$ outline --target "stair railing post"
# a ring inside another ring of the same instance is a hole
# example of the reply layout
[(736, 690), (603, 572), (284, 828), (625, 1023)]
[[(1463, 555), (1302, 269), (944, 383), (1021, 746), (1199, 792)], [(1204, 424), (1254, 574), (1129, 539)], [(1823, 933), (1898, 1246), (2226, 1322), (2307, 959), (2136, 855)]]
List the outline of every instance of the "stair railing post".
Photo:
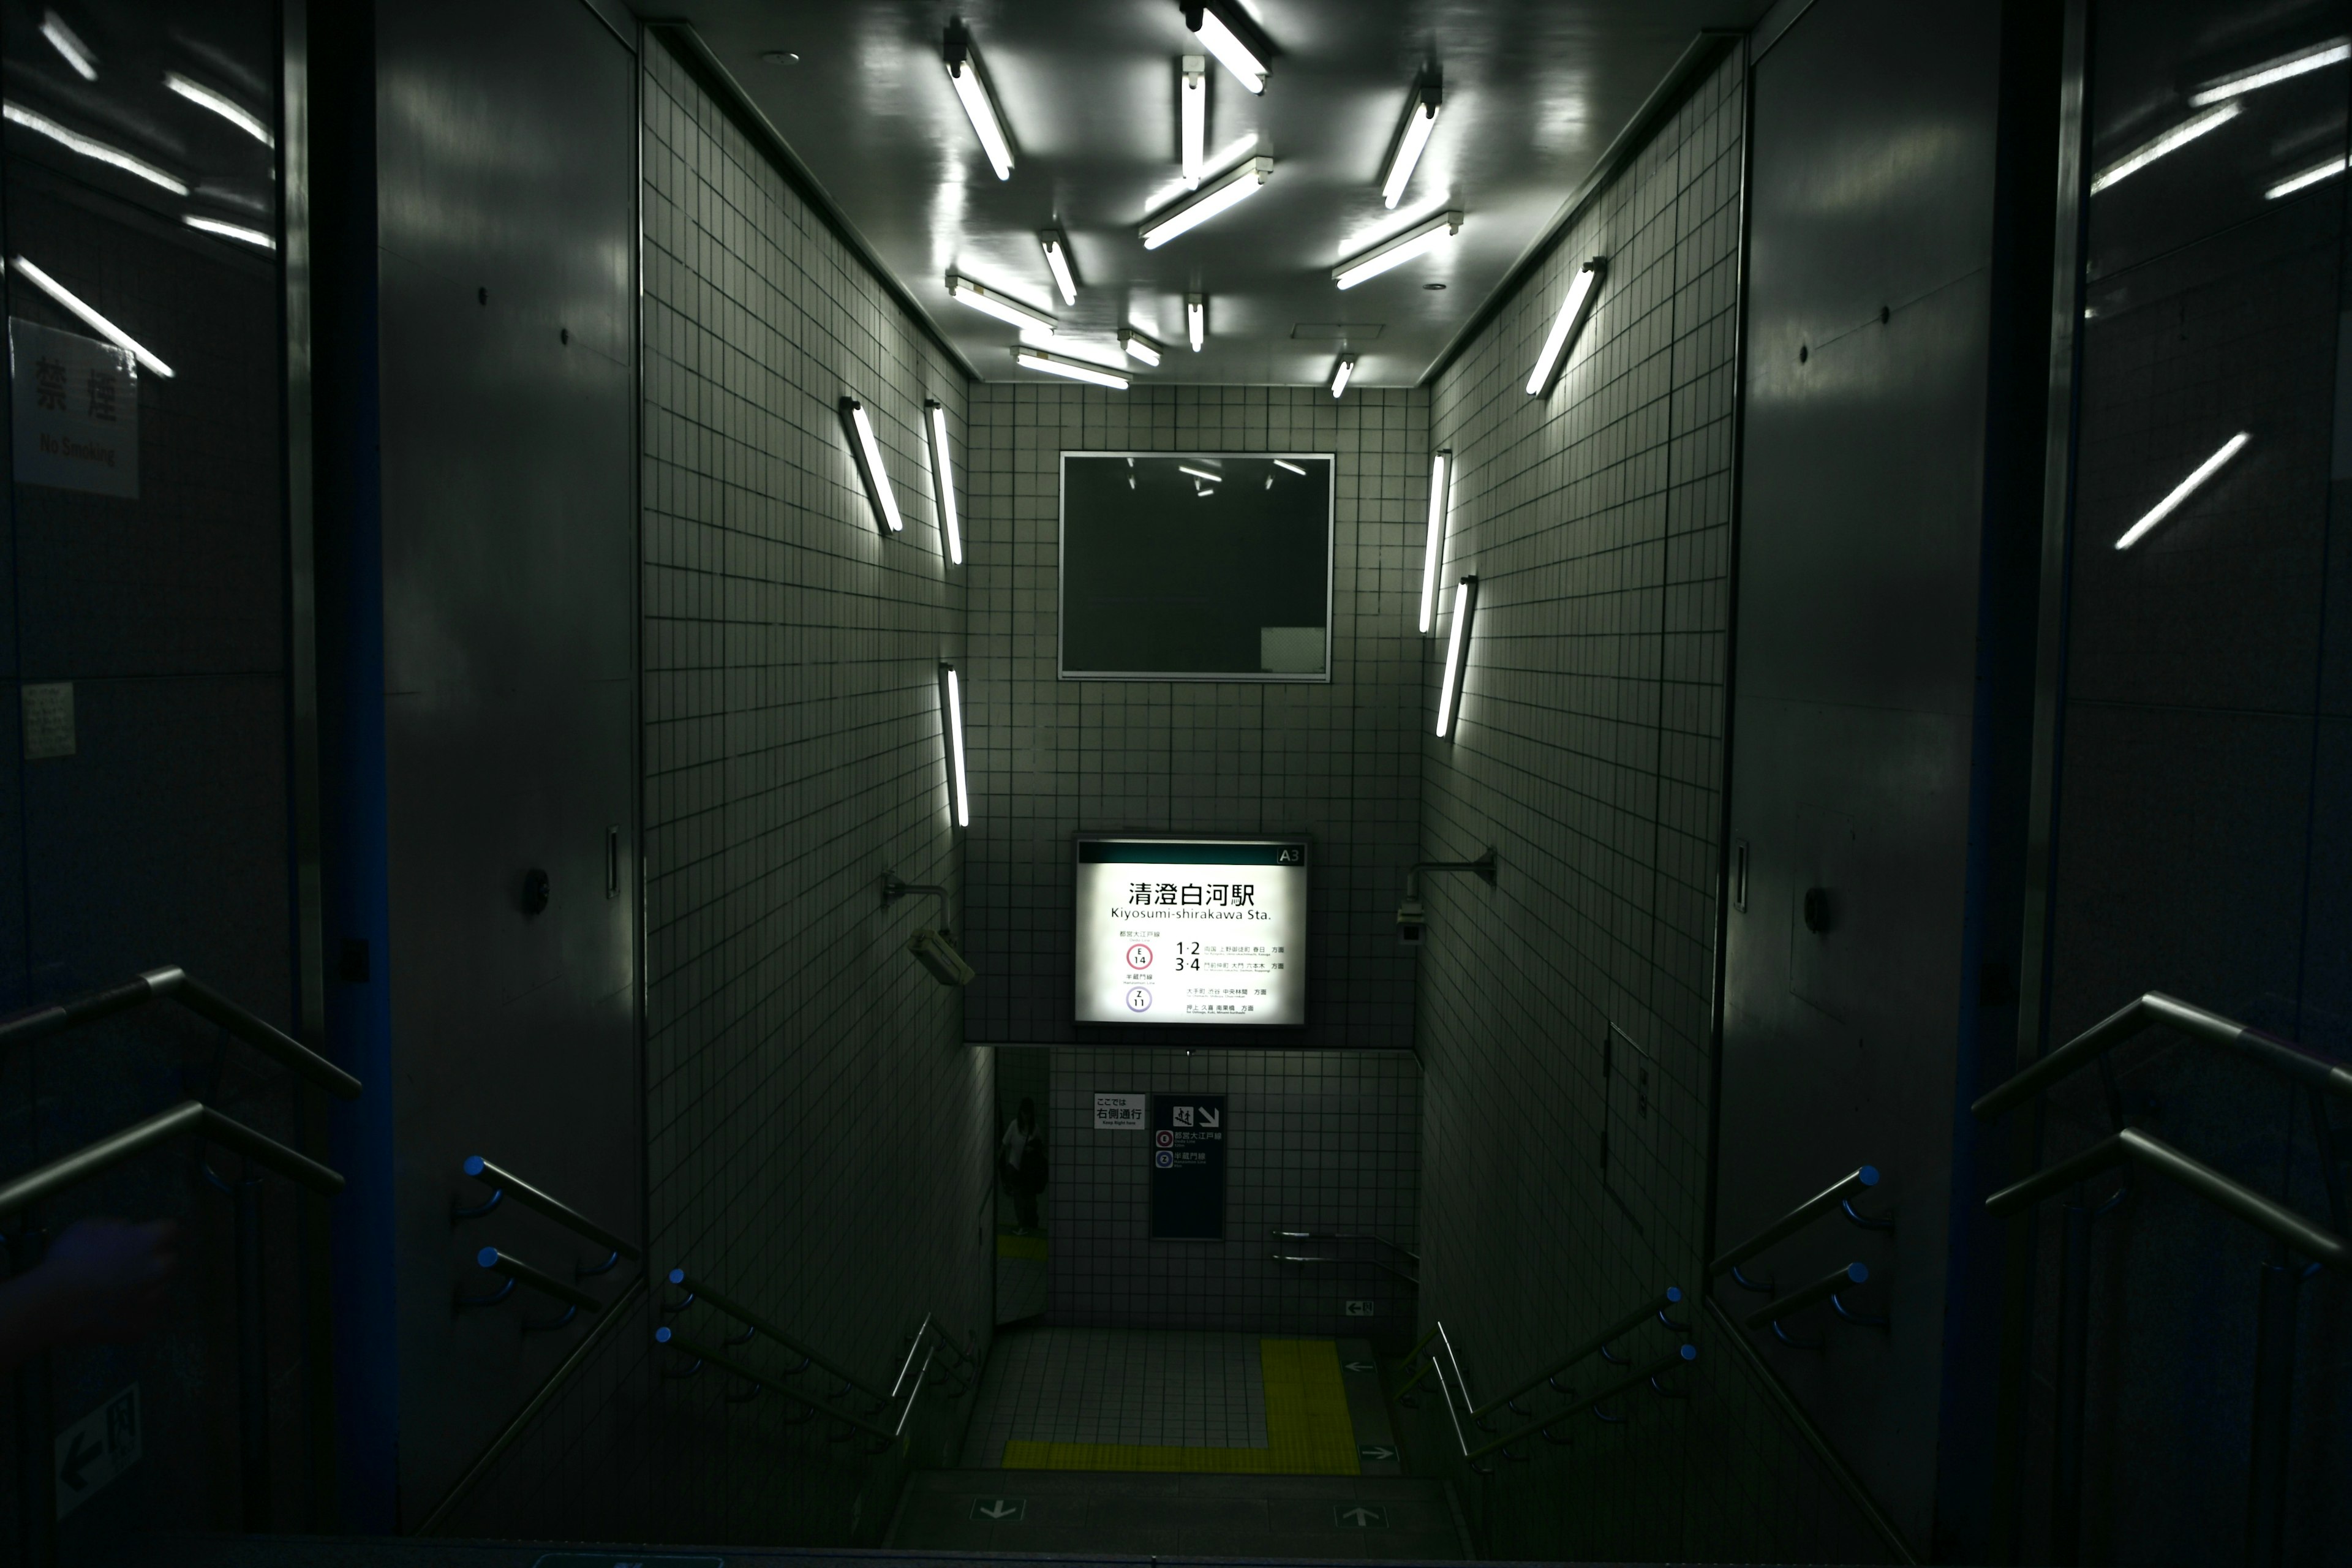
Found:
[[(18, 1560), (32, 1568), (52, 1568), (56, 1562), (55, 1426), (49, 1355), (46, 1352), (25, 1359), (14, 1374), (14, 1411), (17, 1447)], [(29, 1211), (19, 1216), (21, 1230), (5, 1237), (10, 1276), (20, 1276), (40, 1264), (45, 1248), (45, 1237)]]
[(2053, 1486), (2050, 1510), (2052, 1561), (2062, 1568), (2074, 1568), (2082, 1562), (2083, 1455), (2085, 1437), (2092, 1231), (2096, 1214), (2084, 1204), (2072, 1203), (2064, 1208), (2060, 1266), (2061, 1283), (2053, 1458)]
[(2251, 1427), (2245, 1560), (2248, 1568), (2275, 1568), (2284, 1562), (2284, 1514), (2291, 1439), (2299, 1292), (2304, 1272), (2288, 1262), (2270, 1262), (2261, 1265)]
[(247, 1532), (266, 1532), (270, 1527), (269, 1425), (269, 1374), (267, 1342), (267, 1293), (264, 1264), (260, 1174), (248, 1173), (233, 1188), (238, 1346), (240, 1468), (243, 1527)]

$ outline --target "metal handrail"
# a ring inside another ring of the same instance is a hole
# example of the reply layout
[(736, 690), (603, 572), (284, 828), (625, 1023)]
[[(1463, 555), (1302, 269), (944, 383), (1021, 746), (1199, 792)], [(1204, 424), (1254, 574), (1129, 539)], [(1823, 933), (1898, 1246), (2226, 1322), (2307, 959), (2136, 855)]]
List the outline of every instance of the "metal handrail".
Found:
[(886, 1428), (853, 1412), (816, 1405), (807, 1394), (793, 1388), (778, 1377), (754, 1368), (722, 1351), (689, 1338), (667, 1324), (655, 1330), (654, 1342), (680, 1351), (803, 1406), (894, 1444), (903, 1436), (929, 1368), (929, 1356), (926, 1356), (913, 1391), (908, 1394), (893, 1426)]
[(579, 1310), (595, 1312), (603, 1311), (605, 1304), (593, 1295), (579, 1289), (494, 1247), (483, 1247), (477, 1254), (477, 1266), (500, 1274), (521, 1285)]
[(1776, 1325), (1781, 1321), (1821, 1301), (1829, 1300), (1844, 1310), (1835, 1300), (1840, 1292), (1851, 1286), (1866, 1282), (1870, 1277), (1866, 1265), (1857, 1262), (1841, 1266), (1826, 1276), (1784, 1298), (1774, 1300), (1748, 1315), (1745, 1326), (1754, 1331)]
[[(1539, 1434), (1549, 1436), (1549, 1429), (1566, 1417), (1589, 1410), (1598, 1413), (1600, 1406), (1648, 1383), (1655, 1388), (1654, 1379), (1698, 1359), (1698, 1347), (1685, 1342), (1587, 1399), (1580, 1401), (1506, 1435), (1496, 1436), (1475, 1448), (1469, 1447), (1458, 1416), (1453, 1422), (1463, 1458), (1475, 1465), (1483, 1457)], [(1439, 1373), (1440, 1384), (1444, 1387), (1444, 1373)], [(1453, 1412), (1452, 1401), (1448, 1400), (1449, 1415)], [(1667, 1390), (1656, 1389), (1662, 1395)]]
[(163, 998), (173, 999), (341, 1099), (355, 1100), (362, 1093), (360, 1081), (256, 1015), (199, 982), (176, 966), (168, 965), (142, 973), (115, 985), (26, 1010), (0, 1020), (0, 1048), (30, 1043)]
[(2266, 1232), (2274, 1238), (2327, 1266), (2342, 1269), (2352, 1256), (2345, 1240), (2284, 1206), (2137, 1129), (2127, 1127), (2104, 1139), (2084, 1151), (1996, 1192), (1985, 1200), (1988, 1214), (2003, 1218), (2116, 1164), (2128, 1161), (2169, 1177), (2199, 1197)]
[(632, 1262), (642, 1259), (641, 1249), (500, 1166), (481, 1156), (470, 1156), (463, 1163), (463, 1173), (492, 1189), (492, 1195), (482, 1206), (467, 1212), (467, 1217), (484, 1213), (506, 1195)]
[(1877, 1185), (1882, 1178), (1876, 1167), (1864, 1163), (1713, 1261), (1706, 1270), (1710, 1278), (1730, 1269), (1801, 1230), (1823, 1215), (1842, 1207), (1853, 1222), (1867, 1228), (1884, 1228), (1884, 1223), (1857, 1214), (1851, 1207), (1851, 1197)]
[(45, 1199), (138, 1153), (189, 1131), (240, 1153), (320, 1194), (331, 1195), (342, 1190), (345, 1179), (338, 1173), (192, 1099), (98, 1141), (0, 1185), (0, 1214)]
[(1974, 1102), (1972, 1111), (1979, 1120), (1995, 1118), (2067, 1077), (2147, 1028), (2160, 1024), (2171, 1026), (2196, 1041), (2242, 1056), (2272, 1071), (2311, 1089), (2352, 1100), (2352, 1068), (2290, 1042), (2161, 993), (2148, 992), (2046, 1055)]
[(1388, 1248), (1418, 1265), (1421, 1260), (1418, 1254), (1388, 1237), (1375, 1233), (1330, 1233), (1275, 1227), (1269, 1234), (1275, 1240), (1300, 1240), (1365, 1241)]
[(672, 1268), (667, 1275), (667, 1283), (687, 1292), (686, 1300), (670, 1310), (677, 1310), (699, 1299), (789, 1351), (843, 1382), (845, 1392), (857, 1392), (885, 1409), (897, 1400), (906, 1383), (908, 1370), (928, 1336), (934, 1344), (945, 1346), (960, 1364), (970, 1367), (971, 1358), (928, 1313), (919, 1327), (894, 1384), (887, 1393), (871, 1385), (791, 1336), (766, 1317), (728, 1297), (682, 1268)]
[[(1561, 1373), (1595, 1353), (1605, 1352), (1610, 1343), (1655, 1317), (1660, 1323), (1675, 1332), (1688, 1334), (1690, 1327), (1666, 1317), (1666, 1309), (1683, 1302), (1685, 1293), (1672, 1286), (1599, 1332), (1546, 1371), (1538, 1373), (1507, 1394), (1480, 1405), (1474, 1401), (1443, 1322), (1438, 1323), (1402, 1358), (1408, 1364), (1435, 1341), (1443, 1349), (1444, 1364), (1452, 1370), (1451, 1388), (1459, 1389), (1465, 1407), (1465, 1415), (1475, 1423), (1482, 1423), (1487, 1415), (1556, 1379)], [(1449, 1385), (1434, 1354), (1394, 1392), (1399, 1398), (1409, 1393), (1423, 1376), (1435, 1370), (1442, 1388)]]
[(1275, 1252), (1267, 1254), (1269, 1260), (1286, 1265), (1298, 1266), (1328, 1265), (1345, 1267), (1370, 1267), (1415, 1288), (1420, 1284), (1417, 1276), (1375, 1258), (1338, 1258)]

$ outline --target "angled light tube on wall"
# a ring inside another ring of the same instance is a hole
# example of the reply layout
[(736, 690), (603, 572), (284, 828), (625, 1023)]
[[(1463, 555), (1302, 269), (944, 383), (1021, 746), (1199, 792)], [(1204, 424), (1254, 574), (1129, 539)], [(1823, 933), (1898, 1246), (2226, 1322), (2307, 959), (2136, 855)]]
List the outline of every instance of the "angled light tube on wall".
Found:
[(2242, 431), (2229, 439), (2116, 540), (2114, 548), (2118, 551), (2128, 549), (2184, 503), (2191, 495), (2241, 451), (2250, 441), (2250, 433)]
[(1464, 575), (1457, 584), (1433, 733), (1442, 738), (1447, 736), (1455, 718), (1465, 672), (1472, 621), (1475, 614), (1477, 580), (1475, 575)]
[(1131, 384), (1129, 379), (1115, 371), (1023, 346), (1013, 350), (1013, 358), (1023, 367), (1115, 390), (1127, 391)]
[(2212, 81), (2189, 97), (2191, 107), (2201, 107), (2251, 92), (2352, 58), (2352, 40), (2339, 37)]
[(877, 523), (890, 535), (903, 531), (903, 521), (890, 486), (875, 431), (863, 403), (853, 396), (843, 396), (839, 407), (845, 436)]
[(46, 11), (39, 31), (42, 36), (85, 81), (93, 81), (97, 79), (96, 57), (53, 9)]
[(266, 232), (247, 226), (191, 214), (184, 215), (183, 221), (186, 226), (219, 237), (236, 240), (263, 249), (276, 250), (275, 238)]
[(1381, 189), (1386, 208), (1395, 209), (1426, 146), (1442, 105), (1442, 88), (1437, 82), (1424, 82), (1417, 89), (1408, 108), (1407, 116), (1392, 145)]
[(173, 378), (175, 373), (145, 347), (21, 255), (11, 257), (9, 266), (61, 307), (100, 335), (132, 355), (136, 362), (162, 378)]
[(1424, 635), (1433, 630), (1436, 592), (1449, 500), (1450, 449), (1444, 449), (1433, 455), (1430, 483), (1424, 549), (1424, 567), (1418, 621), (1418, 630)]
[(943, 661), (938, 669), (946, 755), (952, 806), (958, 827), (968, 827), (971, 823), (965, 741), (958, 675), (954, 664)]
[(1075, 304), (1077, 288), (1070, 264), (1066, 237), (1057, 228), (1039, 232), (1039, 241), (1055, 284), (1066, 306)]
[(2270, 187), (2265, 193), (2266, 198), (2275, 200), (2316, 184), (2346, 172), (2348, 161), (2343, 157), (2336, 157), (2299, 173)]
[(1332, 269), (1332, 275), (1337, 287), (1345, 290), (1447, 244), (1460, 229), (1465, 215), (1456, 209), (1443, 214)]
[(2210, 108), (2156, 137), (2099, 172), (2090, 182), (2089, 193), (2096, 195), (2237, 116), (2242, 106), (2231, 100)]
[(1276, 163), (1271, 157), (1260, 155), (1244, 161), (1224, 176), (1204, 187), (1193, 200), (1140, 226), (1139, 232), (1146, 249), (1155, 249), (1256, 193), (1270, 177)]
[(73, 131), (48, 118), (12, 101), (0, 105), (0, 113), (5, 120), (55, 141), (76, 153), (116, 168), (161, 187), (174, 195), (186, 196), (190, 190), (186, 184), (166, 171), (126, 151)]
[(1159, 343), (1133, 328), (1123, 328), (1118, 334), (1118, 340), (1125, 353), (1130, 357), (1149, 366), (1160, 365), (1165, 350)]
[(1353, 353), (1343, 353), (1339, 355), (1329, 383), (1330, 395), (1336, 399), (1341, 397), (1353, 374), (1357, 362), (1357, 356)]
[(959, 26), (950, 26), (946, 35), (942, 58), (953, 89), (999, 181), (1009, 179), (1015, 155), (1001, 114), (969, 35)]
[(228, 95), (175, 71), (166, 71), (163, 84), (173, 92), (224, 119), (268, 147), (276, 147), (275, 132), (261, 119)]
[(1573, 279), (1530, 374), (1526, 389), (1528, 395), (1548, 398), (1563, 369), (1575, 340), (1597, 294), (1597, 287), (1605, 266), (1605, 258), (1594, 258), (1587, 262)]
[(1203, 46), (1253, 94), (1263, 93), (1268, 70), (1265, 56), (1270, 52), (1255, 36), (1255, 27), (1215, 0), (1181, 0), (1187, 26), (1200, 37)]
[(1198, 189), (1205, 163), (1207, 75), (1205, 57), (1195, 55), (1181, 56), (1181, 75), (1180, 86), (1180, 159), (1182, 176), (1187, 189)]
[(936, 511), (941, 527), (943, 546), (950, 564), (961, 566), (963, 556), (950, 458), (946, 410), (940, 401), (932, 398), (925, 404), (925, 423)]
[(1188, 337), (1191, 349), (1195, 353), (1202, 352), (1205, 339), (1205, 295), (1194, 293), (1187, 295), (1185, 308)]
[(1021, 303), (957, 273), (947, 274), (946, 285), (950, 297), (972, 308), (1018, 327), (1052, 333), (1057, 330), (1058, 323), (1055, 318)]

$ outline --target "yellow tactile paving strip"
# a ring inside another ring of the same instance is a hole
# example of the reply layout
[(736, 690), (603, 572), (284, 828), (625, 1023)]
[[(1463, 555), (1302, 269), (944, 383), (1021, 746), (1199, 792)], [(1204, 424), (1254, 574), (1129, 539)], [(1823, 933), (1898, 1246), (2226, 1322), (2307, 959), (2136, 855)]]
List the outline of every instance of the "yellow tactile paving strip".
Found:
[(1260, 1354), (1268, 1445), (1260, 1448), (1071, 1443), (1013, 1439), (1004, 1444), (1003, 1468), (1029, 1469), (1353, 1476), (1360, 1474), (1357, 1446), (1334, 1341), (1261, 1339)]
[(1044, 1261), (1047, 1258), (1047, 1239), (1044, 1237), (1026, 1237), (1000, 1233), (996, 1237), (997, 1254), (999, 1258)]

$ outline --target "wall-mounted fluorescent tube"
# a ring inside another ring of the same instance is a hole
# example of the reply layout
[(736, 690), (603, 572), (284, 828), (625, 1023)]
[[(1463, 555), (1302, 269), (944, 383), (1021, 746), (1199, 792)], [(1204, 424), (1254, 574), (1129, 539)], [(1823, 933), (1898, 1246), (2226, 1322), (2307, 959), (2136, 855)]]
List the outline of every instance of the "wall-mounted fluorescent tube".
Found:
[(1407, 117), (1393, 145), (1381, 187), (1385, 205), (1393, 210), (1410, 182), (1432, 132), (1442, 104), (1442, 89), (1437, 83), (1425, 83), (1418, 89), (1408, 109)]
[(2249, 442), (2250, 433), (2242, 431), (2229, 439), (2116, 541), (2114, 548), (2118, 551), (2128, 549), (2185, 502), (2192, 494), (2241, 451)]
[(183, 221), (185, 226), (200, 231), (239, 241), (264, 249), (276, 250), (275, 238), (266, 232), (245, 226), (194, 215), (184, 215)]
[(1433, 630), (1436, 593), (1448, 508), (1451, 452), (1447, 449), (1437, 452), (1433, 458), (1425, 531), (1423, 579), (1419, 609), (1418, 630), (1424, 635)]
[(96, 57), (54, 10), (47, 10), (39, 32), (85, 82), (97, 79)]
[(1157, 248), (1256, 193), (1270, 177), (1276, 164), (1272, 157), (1259, 156), (1247, 159), (1222, 178), (1203, 188), (1196, 198), (1141, 226), (1139, 231), (1147, 250)]
[(2341, 156), (2318, 164), (2270, 187), (2265, 194), (2268, 199), (2278, 199), (2323, 182), (2346, 172), (2348, 161)]
[(943, 547), (950, 564), (961, 565), (963, 554), (950, 451), (949, 429), (944, 405), (935, 399), (927, 401), (925, 420), (936, 512), (941, 529)]
[(839, 405), (845, 436), (877, 523), (890, 535), (903, 531), (903, 521), (891, 489), (876, 433), (863, 403), (852, 396), (843, 396)]
[(1039, 233), (1039, 241), (1055, 284), (1066, 306), (1075, 305), (1077, 288), (1070, 264), (1066, 237), (1060, 230), (1045, 230)]
[(1446, 737), (1455, 720), (1466, 668), (1467, 653), (1475, 604), (1477, 580), (1475, 575), (1465, 575), (1458, 581), (1440, 690), (1434, 731), (1439, 738)]
[(171, 368), (133, 338), (20, 255), (10, 258), (10, 267), (58, 304), (102, 336), (133, 356), (136, 362), (162, 378), (171, 378), (175, 374)]
[(1460, 229), (1465, 217), (1463, 211), (1448, 211), (1334, 268), (1332, 275), (1337, 287), (1345, 290), (1447, 244)]
[(1211, 483), (1221, 482), (1223, 476), (1217, 472), (1206, 470), (1188, 465), (1180, 464), (1178, 468), (1179, 472), (1193, 479)]
[(1205, 340), (1205, 295), (1187, 294), (1185, 307), (1188, 338), (1192, 352), (1197, 353), (1202, 351)]
[(1549, 396), (1564, 367), (1572, 345), (1592, 304), (1606, 260), (1596, 257), (1586, 263), (1570, 282), (1569, 291), (1554, 321), (1525, 387), (1529, 395)]
[(1160, 365), (1165, 351), (1159, 343), (1133, 328), (1124, 328), (1119, 331), (1118, 338), (1124, 351), (1130, 357), (1149, 366)]
[(2220, 103), (2160, 134), (2099, 172), (2090, 183), (2089, 190), (2095, 195), (2231, 120), (2239, 113), (2242, 106), (2233, 100)]
[(1187, 189), (1198, 189), (1205, 164), (1206, 106), (1207, 84), (1206, 61), (1203, 56), (1190, 55), (1182, 57), (1180, 89), (1180, 155), (1182, 176)]
[(1131, 384), (1129, 378), (1113, 370), (1024, 347), (1013, 350), (1013, 360), (1025, 368), (1121, 391), (1128, 390)]
[(1008, 180), (1014, 162), (1013, 147), (993, 95), (970, 37), (958, 27), (950, 26), (946, 37), (943, 58), (950, 80), (999, 180)]
[(1342, 396), (1353, 374), (1358, 358), (1354, 353), (1342, 353), (1338, 357), (1329, 384), (1330, 395), (1336, 399)]
[(946, 285), (950, 297), (974, 309), (1021, 328), (1052, 333), (1057, 330), (1056, 318), (1021, 303), (959, 274), (950, 272), (947, 275)]
[(965, 742), (958, 674), (952, 663), (942, 662), (940, 667), (939, 682), (951, 804), (958, 827), (969, 827), (971, 818)]
[(128, 152), (72, 131), (53, 120), (14, 102), (6, 102), (0, 110), (5, 120), (55, 141), (74, 153), (121, 170), (156, 185), (177, 196), (189, 195), (189, 185), (164, 170)]
[(1307, 471), (1303, 466), (1279, 458), (1273, 459), (1275, 467), (1303, 478)]
[(1202, 44), (1253, 95), (1263, 92), (1268, 72), (1264, 48), (1255, 39), (1244, 35), (1255, 33), (1245, 21), (1238, 21), (1213, 0), (1182, 0), (1187, 26), (1201, 38)]
[(167, 89), (228, 121), (268, 147), (276, 147), (275, 136), (269, 126), (257, 116), (227, 95), (175, 71), (166, 71), (163, 80)]
[(2200, 107), (2247, 93), (2352, 58), (2352, 39), (2338, 37), (2213, 81), (2193, 94), (2189, 100), (2192, 107)]

